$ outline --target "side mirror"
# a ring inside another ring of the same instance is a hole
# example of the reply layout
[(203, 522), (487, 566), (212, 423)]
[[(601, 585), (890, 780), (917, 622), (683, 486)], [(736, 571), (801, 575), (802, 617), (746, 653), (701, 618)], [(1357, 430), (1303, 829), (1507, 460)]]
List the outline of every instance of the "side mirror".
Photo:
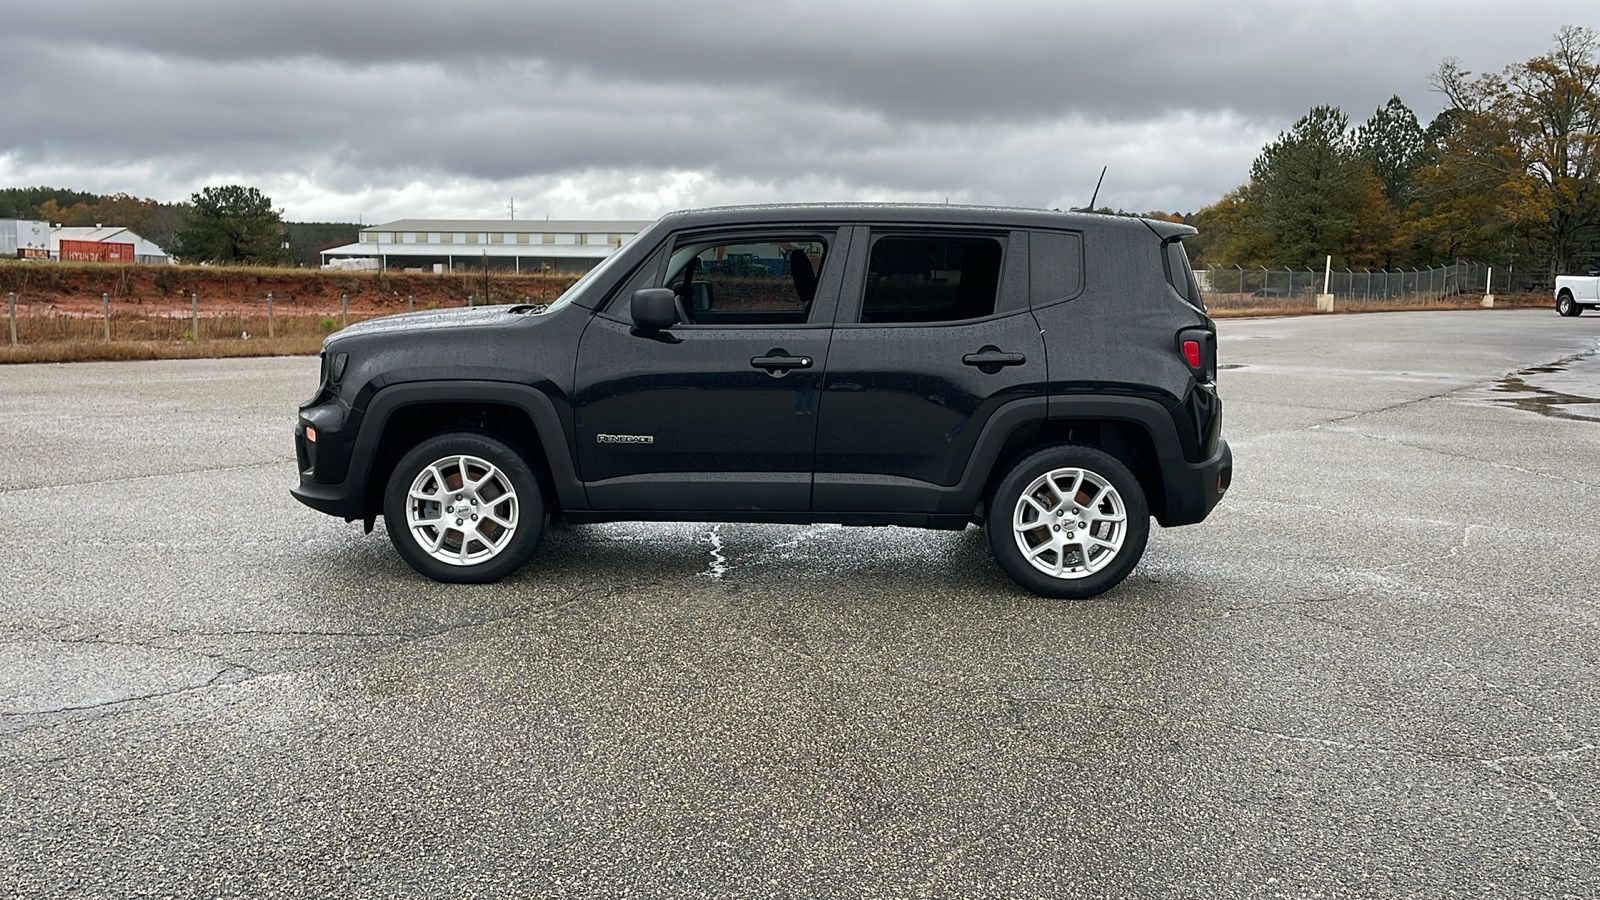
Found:
[(670, 288), (643, 288), (634, 292), (630, 300), (630, 311), (633, 322), (638, 330), (649, 333), (654, 333), (678, 323), (675, 303), (676, 295)]

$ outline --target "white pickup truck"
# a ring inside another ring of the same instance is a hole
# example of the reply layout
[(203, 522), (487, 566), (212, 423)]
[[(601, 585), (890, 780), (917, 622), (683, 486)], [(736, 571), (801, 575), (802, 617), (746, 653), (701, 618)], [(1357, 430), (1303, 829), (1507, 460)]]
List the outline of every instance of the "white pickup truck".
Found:
[(1558, 276), (1556, 280), (1556, 309), (1561, 316), (1574, 317), (1580, 315), (1585, 308), (1600, 309), (1600, 272), (1594, 272), (1587, 276)]

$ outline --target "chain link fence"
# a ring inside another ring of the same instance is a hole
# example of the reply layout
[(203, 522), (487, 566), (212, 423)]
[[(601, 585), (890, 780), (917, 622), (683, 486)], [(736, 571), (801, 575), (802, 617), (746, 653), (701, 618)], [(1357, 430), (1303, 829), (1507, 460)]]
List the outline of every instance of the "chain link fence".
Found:
[[(1433, 268), (1390, 271), (1365, 269), (1334, 271), (1327, 278), (1327, 293), (1332, 294), (1336, 307), (1430, 305), (1456, 296), (1474, 298), (1489, 294), (1517, 294), (1549, 289), (1536, 278), (1508, 267), (1493, 267), (1472, 263), (1460, 263)], [(1224, 309), (1281, 308), (1305, 307), (1314, 310), (1317, 295), (1324, 293), (1324, 270), (1314, 269), (1222, 267), (1213, 265), (1195, 272), (1208, 306)]]

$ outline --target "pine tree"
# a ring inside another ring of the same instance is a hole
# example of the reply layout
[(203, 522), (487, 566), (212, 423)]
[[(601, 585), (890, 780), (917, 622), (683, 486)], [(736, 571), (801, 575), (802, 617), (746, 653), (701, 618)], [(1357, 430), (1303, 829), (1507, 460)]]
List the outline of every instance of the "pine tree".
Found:
[(1346, 114), (1334, 106), (1316, 106), (1264, 150), (1252, 166), (1251, 179), (1259, 191), (1262, 229), (1271, 239), (1268, 263), (1278, 266), (1315, 266), (1331, 254), (1343, 265), (1343, 246), (1353, 224), (1355, 204), (1359, 203), (1361, 166), (1356, 156)]
[(1355, 135), (1355, 153), (1380, 181), (1385, 194), (1394, 210), (1404, 210), (1411, 202), (1411, 180), (1416, 169), (1427, 160), (1428, 141), (1415, 114), (1395, 95), (1358, 128)]
[(212, 262), (258, 264), (282, 264), (289, 260), (287, 233), (279, 212), (272, 208), (271, 199), (253, 187), (230, 185), (206, 188), (192, 195), (192, 208), (184, 227), (178, 233), (175, 254), (185, 262)]

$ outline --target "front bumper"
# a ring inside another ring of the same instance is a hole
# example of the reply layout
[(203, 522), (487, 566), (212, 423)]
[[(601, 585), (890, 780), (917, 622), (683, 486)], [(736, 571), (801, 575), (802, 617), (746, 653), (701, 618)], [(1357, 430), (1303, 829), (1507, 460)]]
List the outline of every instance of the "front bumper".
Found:
[(1197, 464), (1166, 462), (1163, 473), (1166, 490), (1166, 502), (1163, 514), (1157, 516), (1157, 521), (1165, 528), (1202, 522), (1220, 501), (1231, 484), (1233, 464), (1231, 450), (1226, 440), (1219, 439), (1217, 452), (1210, 458)]
[[(319, 511), (348, 519), (365, 517), (365, 480), (353, 477), (349, 463), (349, 442), (334, 440), (345, 435), (319, 431), (319, 441), (313, 442), (306, 438), (306, 428), (312, 424), (301, 417), (295, 428), (294, 437), (299, 474), (299, 483), (290, 488), (291, 495), (304, 504)], [(335, 482), (319, 481), (319, 476), (327, 476), (336, 471), (344, 476)]]

